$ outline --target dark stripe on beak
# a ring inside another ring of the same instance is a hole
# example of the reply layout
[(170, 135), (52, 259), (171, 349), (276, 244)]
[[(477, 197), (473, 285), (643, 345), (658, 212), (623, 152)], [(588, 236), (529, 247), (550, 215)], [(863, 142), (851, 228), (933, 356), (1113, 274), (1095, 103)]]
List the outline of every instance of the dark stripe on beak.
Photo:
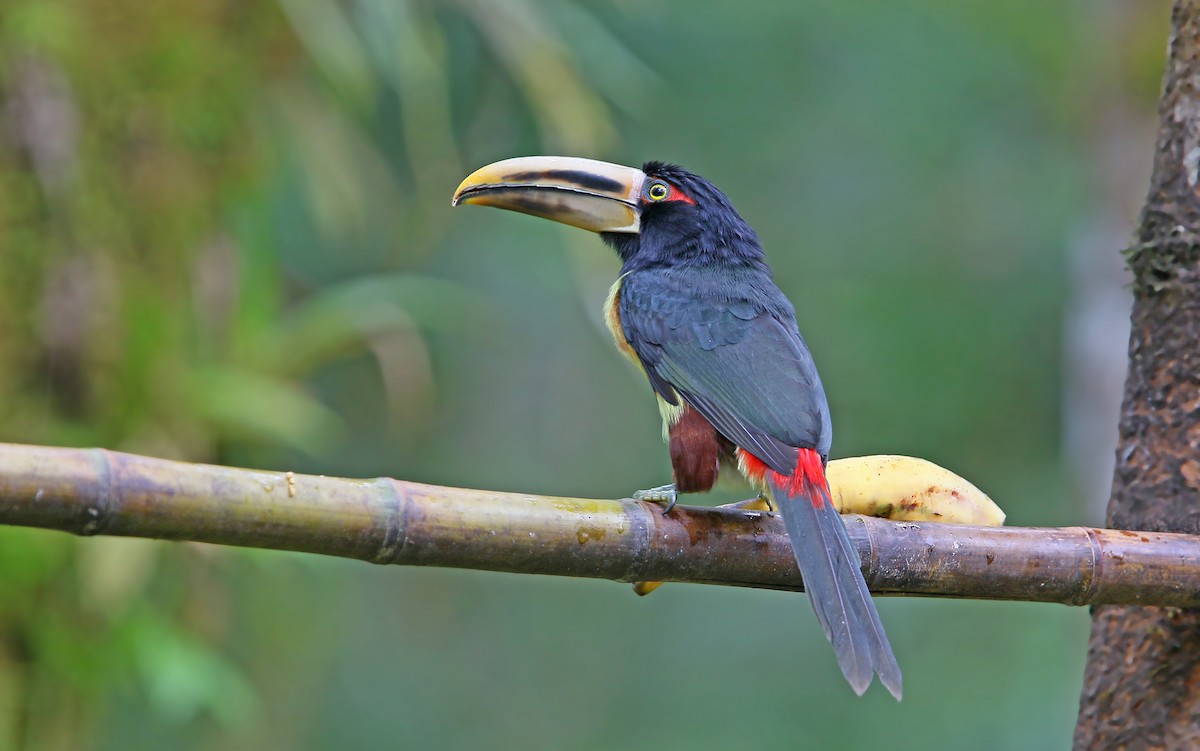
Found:
[(509, 182), (534, 184), (541, 180), (547, 180), (571, 183), (582, 189), (606, 193), (620, 193), (625, 187), (617, 180), (601, 175), (578, 170), (549, 170), (540, 172), (530, 171), (508, 174), (505, 180)]

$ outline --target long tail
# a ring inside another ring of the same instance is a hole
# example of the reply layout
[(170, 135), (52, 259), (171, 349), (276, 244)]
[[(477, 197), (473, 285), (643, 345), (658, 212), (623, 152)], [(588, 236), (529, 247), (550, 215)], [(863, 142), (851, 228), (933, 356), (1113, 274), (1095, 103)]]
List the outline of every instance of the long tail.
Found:
[(768, 471), (766, 477), (773, 500), (783, 517), (811, 604), (835, 650), (842, 672), (856, 693), (861, 694), (869, 687), (875, 672), (891, 694), (899, 701), (902, 693), (901, 673), (862, 574), (860, 558), (831, 499), (820, 456), (813, 450), (802, 450), (795, 474), (791, 477)]

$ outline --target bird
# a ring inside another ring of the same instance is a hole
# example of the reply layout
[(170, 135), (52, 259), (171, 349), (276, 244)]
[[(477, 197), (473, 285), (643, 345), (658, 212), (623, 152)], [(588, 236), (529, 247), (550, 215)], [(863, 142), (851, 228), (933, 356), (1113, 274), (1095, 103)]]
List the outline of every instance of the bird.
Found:
[(604, 317), (618, 350), (644, 372), (660, 409), (674, 483), (634, 494), (635, 498), (664, 503), (669, 514), (679, 494), (711, 490), (722, 467), (735, 467), (782, 517), (807, 594), (849, 686), (861, 696), (876, 677), (898, 701), (902, 694), (902, 675), (861, 570), (861, 561), (832, 500), (825, 470), (832, 443), (832, 425), (828, 402), (812, 355), (799, 330), (793, 305), (775, 283), (758, 235), (713, 183), (675, 164), (647, 161), (640, 169), (580, 157), (530, 156), (502, 160), (478, 169), (460, 183), (451, 202), (507, 209), (592, 231), (616, 251), (623, 265), (604, 305)]

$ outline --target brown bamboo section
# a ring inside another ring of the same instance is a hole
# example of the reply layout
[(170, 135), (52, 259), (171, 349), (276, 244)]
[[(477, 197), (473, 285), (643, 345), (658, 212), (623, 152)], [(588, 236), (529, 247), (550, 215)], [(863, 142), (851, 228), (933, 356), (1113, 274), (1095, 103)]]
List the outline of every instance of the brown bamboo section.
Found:
[[(0, 444), (0, 523), (58, 530), (80, 535), (119, 535), (300, 551), (388, 564), (425, 565), (635, 581), (680, 581), (799, 590), (802, 585), (780, 520), (766, 513), (682, 506), (665, 516), (660, 506), (632, 501), (562, 498), (442, 487), (387, 479), (355, 480), (174, 462), (96, 449), (84, 450)], [(878, 593), (1053, 602), (1076, 605), (1109, 603), (1200, 606), (1200, 537), (1084, 528), (990, 528), (890, 521), (862, 516), (845, 517), (862, 559), (868, 584)]]

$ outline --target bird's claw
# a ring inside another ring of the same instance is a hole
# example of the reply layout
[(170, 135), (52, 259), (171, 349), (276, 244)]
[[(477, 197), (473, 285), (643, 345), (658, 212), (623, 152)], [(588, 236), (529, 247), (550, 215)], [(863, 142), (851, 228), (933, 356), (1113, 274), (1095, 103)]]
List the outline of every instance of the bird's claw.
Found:
[(665, 504), (664, 514), (670, 513), (677, 503), (678, 493), (675, 484), (669, 484), (645, 490), (640, 490), (633, 493), (632, 496), (635, 500)]

